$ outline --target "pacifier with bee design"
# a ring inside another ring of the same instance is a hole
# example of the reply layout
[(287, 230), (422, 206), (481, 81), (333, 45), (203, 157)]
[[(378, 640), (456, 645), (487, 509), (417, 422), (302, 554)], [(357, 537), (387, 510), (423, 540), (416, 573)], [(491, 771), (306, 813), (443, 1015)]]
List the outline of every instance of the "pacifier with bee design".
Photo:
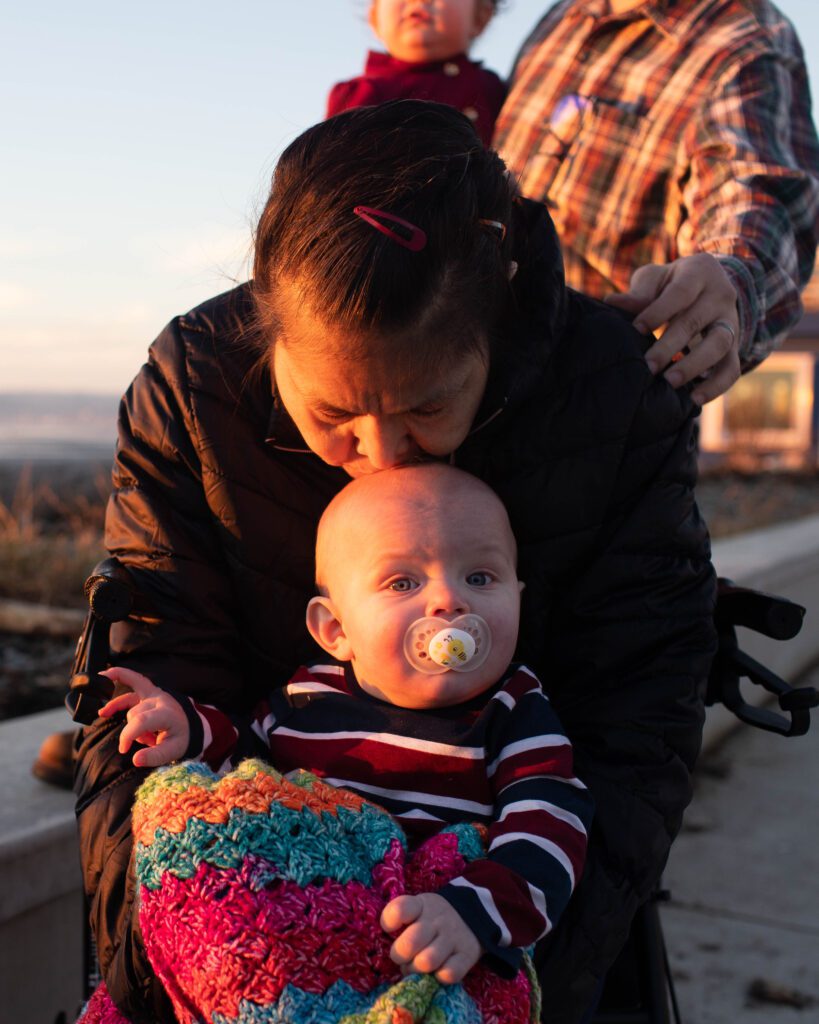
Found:
[(413, 669), (429, 674), (440, 674), (447, 671), (466, 672), (472, 671), (484, 663), (491, 648), (491, 638), (489, 626), (482, 617), (470, 613), (459, 616), (451, 621), (436, 616), (420, 618), (410, 625), (404, 639), (404, 652)]

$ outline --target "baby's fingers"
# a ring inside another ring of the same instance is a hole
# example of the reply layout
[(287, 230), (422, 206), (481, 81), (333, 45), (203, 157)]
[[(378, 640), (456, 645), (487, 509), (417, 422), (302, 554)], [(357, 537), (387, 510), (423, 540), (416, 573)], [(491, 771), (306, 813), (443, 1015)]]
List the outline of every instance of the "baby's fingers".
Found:
[(381, 914), (380, 923), (383, 930), (390, 933), (395, 932), (416, 920), (423, 911), (423, 903), (417, 896), (409, 895), (402, 895), (391, 900), (385, 907)]
[(121, 666), (113, 666), (98, 673), (116, 683), (127, 687), (139, 696), (145, 698), (155, 695), (159, 688), (154, 685), (152, 681), (142, 674)]
[(170, 763), (182, 757), (185, 751), (179, 740), (169, 738), (153, 745), (136, 751), (133, 757), (133, 764), (137, 767), (153, 768)]
[(404, 974), (416, 972), (423, 973), (435, 973), (444, 967), (456, 952), (450, 937), (438, 934), (429, 934), (428, 930), (414, 923), (393, 944), (390, 954), (391, 959), (400, 966)]
[(479, 957), (463, 951), (453, 953), (435, 972), (435, 978), (443, 984), (455, 984), (461, 981), (477, 962)]
[(126, 711), (135, 706), (139, 703), (141, 698), (133, 692), (129, 692), (120, 695), (111, 699), (99, 709), (98, 715), (106, 718), (110, 717), (119, 712)]
[(146, 707), (142, 705), (135, 710), (133, 709), (129, 712), (127, 721), (121, 732), (119, 742), (119, 751), (124, 754), (128, 751), (134, 742), (155, 742), (156, 734), (167, 729), (169, 724), (166, 710), (161, 707)]
[[(390, 958), (401, 967), (424, 972), (430, 972), (443, 964), (446, 958), (438, 948), (443, 940), (431, 923), (422, 918), (409, 925), (397, 936), (390, 949)], [(449, 947), (445, 951), (447, 955), (453, 950)]]

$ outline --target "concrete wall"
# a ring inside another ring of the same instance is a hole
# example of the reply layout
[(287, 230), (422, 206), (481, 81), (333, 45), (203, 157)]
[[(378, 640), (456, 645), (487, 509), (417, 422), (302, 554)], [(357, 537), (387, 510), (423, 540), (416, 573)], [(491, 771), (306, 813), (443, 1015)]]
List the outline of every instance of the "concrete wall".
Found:
[(31, 764), (42, 739), (51, 732), (71, 726), (67, 712), (55, 710), (0, 723), (0, 774), (7, 794), (0, 804), (0, 1020), (22, 1024), (55, 1024), (61, 1011), (69, 1022), (74, 1021), (82, 999), (82, 932), (83, 910), (72, 793), (46, 785), (31, 775)]
[[(0, 806), (0, 1018), (18, 1024), (54, 1024), (61, 1011), (69, 1022), (75, 1018), (82, 997), (82, 904), (72, 794), (38, 782), (30, 773), (30, 765), (42, 739), (51, 732), (71, 726), (66, 712), (55, 710), (0, 724), (0, 776), (4, 781), (7, 796)], [(819, 516), (715, 543), (714, 560), (719, 573), (741, 583), (791, 598), (810, 609), (801, 633), (795, 640), (782, 644), (749, 633), (739, 642), (749, 653), (786, 678), (794, 679), (819, 658), (819, 523)], [(713, 747), (738, 721), (725, 708), (712, 708), (707, 717), (705, 744)], [(771, 743), (785, 742), (773, 735)]]

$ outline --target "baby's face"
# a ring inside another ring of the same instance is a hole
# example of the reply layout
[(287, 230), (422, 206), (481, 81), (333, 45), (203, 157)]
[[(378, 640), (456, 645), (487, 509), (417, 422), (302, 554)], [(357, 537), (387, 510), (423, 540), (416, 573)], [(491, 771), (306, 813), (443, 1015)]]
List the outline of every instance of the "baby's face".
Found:
[[(422, 709), (459, 704), (483, 692), (500, 678), (513, 656), (518, 634), (521, 585), (517, 577), (514, 540), (504, 511), (493, 495), (470, 490), (461, 494), (455, 485), (451, 501), (418, 500), (399, 489), (368, 506), (365, 501), (352, 508), (334, 532), (329, 565), (325, 565), (326, 585), (349, 648), (344, 659), (351, 661), (361, 688), (371, 695), (402, 707)], [(404, 653), (404, 639), (410, 625), (420, 618), (435, 616), (450, 622), (467, 612), (479, 615), (488, 623), (492, 645), (486, 661), (475, 670), (431, 675), (412, 668)]]
[(423, 62), (445, 59), (467, 51), (472, 41), (483, 29), (491, 16), (493, 8), (489, 0), (372, 0), (368, 17), (372, 29), (392, 56), (408, 62)]

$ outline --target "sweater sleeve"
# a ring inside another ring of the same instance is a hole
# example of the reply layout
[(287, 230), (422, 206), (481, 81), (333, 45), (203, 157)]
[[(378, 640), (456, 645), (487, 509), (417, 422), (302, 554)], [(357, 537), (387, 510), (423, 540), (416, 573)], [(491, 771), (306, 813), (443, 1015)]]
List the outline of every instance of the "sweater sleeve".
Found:
[(200, 722), (202, 739), (197, 749), (189, 748), (186, 756), (203, 761), (215, 771), (227, 770), (238, 765), (244, 758), (258, 758), (269, 760), (270, 753), (267, 730), (271, 726), (272, 714), (270, 701), (264, 699), (257, 704), (251, 715), (237, 713), (229, 715), (214, 707), (187, 700), (187, 705)]
[(197, 749), (191, 744), (186, 752), (186, 758), (193, 758), (204, 762), (215, 771), (233, 763), (239, 732), (228, 715), (213, 706), (200, 704), (185, 698), (181, 698), (199, 719), (201, 733), (201, 740)]
[(469, 863), (461, 875), (439, 891), (461, 916), (479, 940), (491, 964), (502, 974), (511, 974), (520, 967), (521, 951), (548, 933), (557, 922), (582, 872), (588, 832), (592, 815), (592, 801), (587, 788), (574, 776), (571, 745), (537, 680), (527, 669), (520, 669), (505, 686), (499, 725), (494, 729), (487, 757), (494, 800), (494, 816), (489, 828), (487, 857)]
[(798, 41), (792, 34), (788, 55), (775, 51), (735, 65), (714, 90), (684, 134), (690, 172), (682, 195), (688, 215), (678, 238), (680, 256), (705, 251), (717, 256), (736, 289), (740, 326), (739, 349), (744, 372), (752, 368), (777, 347), (802, 313), (800, 294), (811, 275), (819, 232), (819, 143), (811, 117), (807, 75)]

